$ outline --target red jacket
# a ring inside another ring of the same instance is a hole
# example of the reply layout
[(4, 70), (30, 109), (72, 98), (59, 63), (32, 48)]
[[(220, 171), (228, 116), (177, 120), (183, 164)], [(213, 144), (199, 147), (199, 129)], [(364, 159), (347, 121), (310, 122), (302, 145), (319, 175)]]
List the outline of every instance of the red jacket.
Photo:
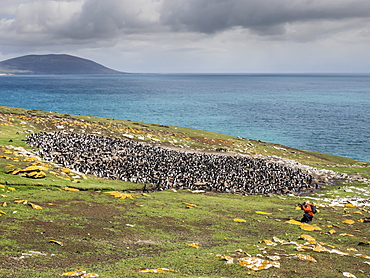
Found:
[(303, 211), (304, 209), (305, 214), (308, 214), (314, 216), (314, 212), (313, 214), (311, 206), (310, 204), (306, 205), (302, 205), (301, 208)]

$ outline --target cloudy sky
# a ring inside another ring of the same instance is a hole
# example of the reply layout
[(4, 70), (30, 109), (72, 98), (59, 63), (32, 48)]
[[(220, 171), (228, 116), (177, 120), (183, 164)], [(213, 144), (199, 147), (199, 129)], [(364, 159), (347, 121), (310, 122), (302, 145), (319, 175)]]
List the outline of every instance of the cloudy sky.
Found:
[(370, 73), (370, 0), (364, 0), (0, 0), (0, 61), (23, 55), (33, 54), (65, 53), (93, 60), (111, 68), (127, 72), (190, 73), (302, 73), (313, 72)]

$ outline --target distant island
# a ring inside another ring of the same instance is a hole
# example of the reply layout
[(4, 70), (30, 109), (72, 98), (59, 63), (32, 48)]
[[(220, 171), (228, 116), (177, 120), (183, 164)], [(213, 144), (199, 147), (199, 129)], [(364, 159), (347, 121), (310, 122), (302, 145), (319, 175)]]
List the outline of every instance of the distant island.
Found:
[(45, 55), (28, 55), (10, 59), (0, 62), (0, 74), (42, 75), (71, 74), (122, 74), (125, 72), (120, 72), (106, 67), (93, 61), (70, 55), (64, 54), (49, 54)]

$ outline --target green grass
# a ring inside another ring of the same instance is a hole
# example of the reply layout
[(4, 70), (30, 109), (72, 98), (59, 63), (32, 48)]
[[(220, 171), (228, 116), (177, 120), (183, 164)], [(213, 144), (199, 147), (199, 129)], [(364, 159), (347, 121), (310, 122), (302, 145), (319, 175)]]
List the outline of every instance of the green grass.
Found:
[[(194, 194), (187, 191), (175, 192), (169, 191), (153, 193), (146, 197), (135, 194), (140, 198), (120, 200), (104, 193), (87, 191), (69, 192), (55, 190), (23, 189), (10, 192), (4, 200), (10, 204), (2, 209), (10, 213), (2, 216), (3, 224), (11, 221), (11, 225), (2, 236), (2, 247), (5, 251), (5, 255), (19, 257), (21, 253), (31, 250), (46, 252), (56, 256), (45, 256), (40, 263), (40, 257), (26, 258), (27, 264), (56, 265), (55, 259), (70, 261), (68, 265), (58, 269), (60, 274), (64, 271), (82, 269), (98, 269), (101, 277), (122, 277), (122, 270), (130, 277), (146, 277), (150, 274), (139, 273), (140, 269), (161, 267), (174, 269), (175, 273), (159, 274), (163, 277), (242, 277), (248, 273), (256, 277), (270, 277), (274, 274), (285, 277), (294, 277), (294, 273), (301, 275), (309, 274), (308, 269), (317, 271), (329, 264), (335, 269), (321, 270), (319, 277), (334, 277), (337, 270), (348, 271), (362, 277), (358, 269), (370, 271), (365, 264), (361, 264), (363, 259), (309, 251), (305, 252), (317, 259), (317, 263), (299, 261), (292, 259), (281, 259), (281, 269), (272, 269), (256, 272), (237, 265), (224, 265), (224, 261), (215, 255), (243, 256), (234, 251), (238, 249), (253, 256), (261, 253), (263, 248), (269, 255), (297, 253), (291, 245), (271, 247), (259, 242), (265, 239), (271, 240), (273, 236), (288, 241), (298, 241), (301, 234), (311, 234), (317, 241), (333, 245), (341, 251), (351, 248), (358, 249), (355, 253), (368, 254), (368, 247), (357, 244), (370, 239), (366, 237), (370, 232), (368, 224), (357, 222), (360, 218), (370, 217), (370, 213), (363, 211), (363, 215), (355, 214), (358, 208), (321, 208), (313, 223), (322, 228), (322, 232), (308, 232), (300, 230), (297, 226), (286, 224), (285, 221), (291, 218), (299, 219), (302, 212), (294, 210), (294, 204), (301, 200), (297, 196), (284, 199), (273, 197), (247, 196), (208, 193), (204, 194)], [(27, 199), (41, 205), (43, 210), (35, 210), (27, 205), (10, 203), (15, 198)], [(37, 267), (39, 277), (54, 277), (56, 270), (48, 270)], [(356, 223), (350, 226), (340, 222), (346, 218), (343, 213), (350, 214)], [(49, 238), (62, 241), (66, 246), (61, 247), (48, 242)], [(27, 277), (27, 270), (19, 269), (16, 277)], [(332, 235), (328, 234), (330, 224), (335, 224), (336, 233)], [(91, 257), (100, 257), (102, 262), (87, 263)], [(187, 209), (183, 202), (197, 204), (198, 207)], [(244, 224), (233, 221), (234, 217), (248, 220)], [(190, 243), (199, 243), (199, 249), (187, 246)], [(266, 215), (254, 213), (260, 210), (273, 213)], [(354, 237), (339, 235), (343, 233), (353, 234)], [(29, 233), (33, 238), (22, 238)], [(11, 214), (15, 209), (17, 214)]]
[[(359, 277), (370, 277), (370, 265), (363, 263), (369, 259), (353, 257), (355, 253), (370, 256), (369, 245), (357, 245), (361, 242), (369, 242), (370, 229), (369, 222), (358, 222), (370, 218), (370, 211), (357, 207), (321, 207), (313, 222), (323, 230), (310, 232), (302, 230), (297, 226), (285, 223), (290, 219), (300, 220), (302, 212), (295, 209), (295, 205), (307, 198), (314, 198), (314, 203), (323, 204), (325, 198), (349, 198), (356, 197), (369, 198), (369, 185), (363, 181), (341, 181), (335, 186), (328, 186), (309, 196), (250, 196), (210, 193), (195, 194), (188, 191), (166, 191), (151, 193), (149, 197), (140, 194), (141, 184), (110, 180), (89, 176), (79, 179), (77, 184), (71, 174), (63, 174), (60, 167), (49, 165), (44, 179), (32, 179), (5, 173), (9, 169), (24, 168), (37, 162), (18, 153), (11, 146), (32, 149), (24, 143), (27, 133), (58, 130), (58, 125), (67, 130), (82, 131), (120, 137), (123, 133), (133, 136), (135, 140), (167, 145), (188, 146), (192, 148), (211, 150), (221, 147), (231, 151), (254, 154), (275, 155), (295, 160), (308, 165), (338, 171), (365, 178), (369, 177), (369, 163), (323, 154), (292, 149), (288, 147), (259, 141), (248, 140), (210, 132), (176, 127), (92, 117), (65, 115), (41, 111), (0, 107), (0, 186), (0, 205), (6, 203), (0, 210), (6, 213), (0, 215), (0, 277), (28, 278), (33, 277), (59, 277), (62, 273), (79, 269), (98, 273), (100, 277), (269, 277), (343, 277), (343, 272), (349, 272)], [(323, 244), (331, 245), (351, 256), (315, 252), (311, 250), (303, 252), (294, 250), (294, 245), (268, 246), (261, 241), (276, 237), (287, 241), (306, 242), (298, 238), (303, 234), (309, 234)], [(247, 256), (280, 254), (281, 267), (258, 271), (251, 270), (237, 264), (228, 265), (217, 255), (227, 255), (236, 258)], [(317, 263), (288, 258), (290, 253), (312, 255)], [(103, 192), (114, 191), (128, 192), (134, 195), (133, 199), (120, 199)], [(154, 274), (139, 272), (147, 268), (167, 268), (174, 271)], [(35, 210), (28, 204), (20, 204), (13, 202), (20, 199), (40, 205), (43, 209)], [(40, 251), (47, 255), (22, 255), (30, 251)], [(65, 187), (80, 188), (77, 192), (65, 191)], [(356, 221), (351, 225), (342, 223), (346, 218)], [(56, 240), (63, 242), (63, 247), (49, 241)], [(190, 242), (199, 244), (199, 248), (189, 247)], [(235, 218), (243, 219), (247, 222), (234, 222)], [(196, 204), (190, 209), (183, 203)], [(261, 211), (272, 214), (259, 214), (255, 211)], [(354, 247), (358, 251), (347, 251)], [(333, 228), (336, 233), (329, 233)]]

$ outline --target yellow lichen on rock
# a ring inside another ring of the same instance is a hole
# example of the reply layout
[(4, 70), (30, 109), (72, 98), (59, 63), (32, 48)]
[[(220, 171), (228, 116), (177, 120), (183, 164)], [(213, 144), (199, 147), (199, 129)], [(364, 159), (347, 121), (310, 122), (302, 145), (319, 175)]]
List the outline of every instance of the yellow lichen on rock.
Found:
[(74, 277), (78, 277), (83, 275), (86, 274), (86, 271), (80, 270), (76, 270), (78, 271), (73, 271), (64, 273), (60, 276)]
[(301, 225), (300, 228), (307, 231), (316, 231), (316, 230), (318, 231), (323, 230), (319, 227), (307, 224), (304, 225)]
[(285, 222), (285, 223), (297, 225), (302, 225), (303, 223), (299, 221), (295, 220), (291, 219), (293, 220), (289, 220)]
[(276, 237), (273, 237), (273, 241), (281, 244), (285, 243), (286, 241), (283, 240)]
[(198, 250), (199, 246), (199, 243), (190, 243), (186, 246), (197, 248)]
[(75, 188), (68, 187), (64, 187), (64, 190), (67, 191), (73, 191), (71, 192), (81, 191), (79, 189)]
[(34, 209), (42, 209), (42, 207), (36, 204), (29, 202), (28, 204)]
[(68, 168), (63, 168), (60, 170), (64, 173), (69, 174), (71, 173), (71, 170)]
[(343, 220), (342, 223), (349, 224), (350, 225), (355, 223), (355, 221), (350, 219), (345, 219), (347, 220)]
[(173, 271), (173, 270), (166, 268), (158, 268), (154, 269), (144, 269), (140, 270), (140, 272), (147, 273), (165, 273), (167, 271)]
[(14, 200), (15, 203), (21, 203), (26, 204), (29, 202), (26, 200)]
[(280, 262), (275, 261), (271, 261), (267, 260), (257, 257), (246, 257), (244, 258), (240, 258), (238, 261), (239, 264), (253, 270), (260, 270), (267, 269), (271, 267), (281, 268), (280, 267)]
[(56, 175), (57, 178), (69, 181), (72, 179), (65, 177), (58, 175)]
[(331, 250), (327, 248), (320, 245), (318, 245), (312, 249), (314, 250), (312, 251), (319, 252), (324, 252), (329, 253), (330, 251)]
[(218, 256), (226, 260), (225, 264), (233, 264), (234, 262), (234, 258), (230, 256), (222, 256), (220, 255)]
[(298, 238), (305, 240), (310, 243), (312, 242), (316, 243), (316, 241), (312, 236), (304, 234), (303, 234)]
[(131, 194), (121, 192), (113, 191), (108, 191), (110, 192), (105, 192), (106, 194), (110, 194), (110, 195), (115, 197), (118, 198), (123, 199), (130, 198), (128, 199), (133, 199), (137, 196), (135, 196)]
[(272, 213), (260, 211), (255, 211), (255, 213), (260, 214), (265, 214), (269, 215), (272, 214)]
[(247, 222), (247, 221), (243, 219), (236, 218), (234, 219), (233, 220), (233, 221), (238, 222)]
[(46, 176), (46, 174), (42, 171), (36, 171), (32, 172), (28, 173), (27, 172), (26, 177), (31, 178), (38, 179), (47, 177)]
[(274, 242), (269, 240), (261, 240), (260, 242), (265, 244), (269, 246), (275, 246), (278, 244)]
[(311, 256), (310, 255), (300, 254), (289, 254), (291, 257), (296, 258), (300, 260), (305, 261), (317, 262), (317, 260)]
[(58, 245), (62, 246), (65, 245), (61, 242), (56, 240), (49, 240), (49, 242), (54, 243)]
[(48, 170), (48, 168), (44, 166), (29, 166), (21, 170), (23, 172), (27, 172), (40, 171), (44, 171)]
[(341, 233), (340, 236), (345, 236), (354, 237), (354, 235), (346, 233)]
[(19, 175), (23, 177), (38, 179), (47, 177), (46, 176), (46, 175), (43, 171), (43, 170), (47, 170), (49, 168), (42, 166), (29, 166), (23, 169), (18, 168), (16, 169), (11, 169), (5, 172), (8, 174), (15, 175)]
[(198, 207), (198, 205), (185, 202), (182, 203), (184, 204), (188, 207), (186, 208), (191, 208)]

